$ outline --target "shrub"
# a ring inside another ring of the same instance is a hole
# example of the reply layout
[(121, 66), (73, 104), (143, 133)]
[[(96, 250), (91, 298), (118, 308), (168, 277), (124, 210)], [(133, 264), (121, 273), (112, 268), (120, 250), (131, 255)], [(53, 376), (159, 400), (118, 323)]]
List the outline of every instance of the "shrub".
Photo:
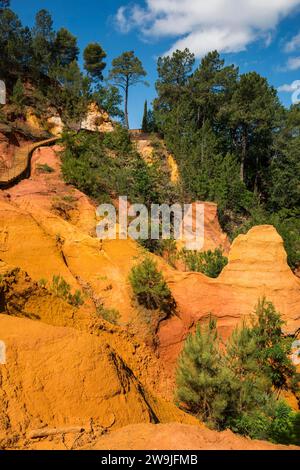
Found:
[[(149, 252), (154, 253), (159, 256), (162, 256), (171, 266), (175, 267), (175, 264), (178, 257), (176, 241), (173, 239), (153, 239), (150, 238), (146, 239), (142, 239), (138, 240), (139, 244), (149, 251)], [(152, 228), (149, 228), (149, 232), (150, 230)]]
[(282, 401), (276, 402), (274, 399), (271, 407), (261, 411), (255, 410), (251, 412), (241, 414), (234, 422), (231, 427), (232, 431), (236, 432), (245, 436), (248, 436), (253, 439), (269, 440), (277, 444), (294, 445), (300, 445), (300, 413), (294, 412), (286, 402)]
[(270, 436), (270, 428), (271, 422), (270, 417), (266, 414), (260, 411), (255, 410), (252, 412), (244, 413), (240, 414), (237, 418), (230, 423), (230, 427), (233, 432), (246, 436), (250, 437), (252, 439), (268, 440)]
[(148, 165), (138, 153), (132, 145), (128, 131), (118, 125), (115, 130), (102, 136), (97, 133), (93, 134), (82, 131), (78, 134), (67, 133), (63, 136), (62, 169), (63, 179), (99, 202), (109, 202), (117, 196), (126, 194), (130, 202), (147, 204), (167, 202), (176, 198), (176, 190), (170, 185), (168, 172), (164, 169), (161, 161)]
[(180, 253), (180, 256), (184, 261), (189, 271), (201, 272), (207, 276), (214, 278), (218, 277), (223, 268), (228, 264), (228, 258), (224, 256), (222, 251), (219, 247), (213, 251), (209, 250), (204, 252), (198, 252), (196, 251), (183, 249)]
[(150, 258), (146, 258), (140, 264), (132, 268), (129, 279), (134, 294), (139, 304), (150, 310), (158, 309), (167, 314), (171, 313), (174, 311), (176, 304), (171, 292), (164, 279), (162, 273), (158, 271), (156, 263)]
[(233, 431), (256, 439), (266, 439), (285, 444), (300, 444), (300, 413), (296, 413), (283, 401), (277, 401), (273, 386), (287, 387), (295, 375), (295, 371), (289, 357), (290, 348), (284, 344), (281, 329), (282, 321), (271, 303), (263, 300), (257, 304), (255, 318), (249, 326), (245, 322), (240, 328), (236, 328), (226, 345), (226, 352), (221, 352), (215, 322), (203, 327), (197, 326), (195, 334), (188, 336), (178, 362), (176, 378), (179, 405), (214, 427), (221, 429), (229, 428)]
[(261, 369), (264, 370), (265, 375), (269, 377), (274, 387), (278, 389), (288, 389), (292, 380), (296, 374), (296, 368), (292, 363), (289, 356), (293, 340), (292, 338), (285, 338), (282, 331), (282, 327), (284, 324), (279, 313), (275, 309), (272, 303), (264, 299), (259, 300), (252, 318), (252, 327), (251, 332), (256, 344), (256, 351), (255, 353), (256, 359)]
[(280, 401), (277, 406), (275, 412), (270, 428), (269, 432), (271, 440), (277, 443), (286, 444), (291, 444), (300, 445), (300, 413), (294, 412), (284, 401)]
[(37, 163), (36, 168), (39, 173), (53, 173), (54, 171), (54, 169), (47, 164), (38, 164)]
[(38, 282), (38, 286), (42, 288), (46, 288), (47, 282), (47, 280), (43, 278), (41, 278)]
[(71, 305), (78, 308), (79, 307), (84, 304), (84, 301), (82, 297), (80, 290), (76, 290), (74, 294), (71, 293), (71, 287), (64, 279), (64, 278), (58, 275), (54, 275), (52, 281), (52, 283), (51, 290), (53, 294), (66, 301)]
[(103, 306), (105, 305), (100, 305), (97, 309), (97, 314), (101, 316), (104, 320), (112, 324), (117, 325), (120, 317), (120, 314), (118, 310), (114, 309), (108, 309)]

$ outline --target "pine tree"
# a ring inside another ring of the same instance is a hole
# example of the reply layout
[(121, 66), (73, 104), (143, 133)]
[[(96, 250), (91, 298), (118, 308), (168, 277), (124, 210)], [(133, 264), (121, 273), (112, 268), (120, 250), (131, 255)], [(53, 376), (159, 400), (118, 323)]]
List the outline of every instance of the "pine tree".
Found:
[(78, 59), (79, 49), (77, 45), (77, 41), (76, 37), (71, 34), (66, 28), (61, 28), (56, 34), (53, 49), (53, 56), (54, 54), (53, 60), (59, 65), (63, 67), (67, 66), (74, 61)]
[(231, 385), (229, 423), (232, 423), (237, 418), (254, 410), (263, 408), (272, 396), (272, 383), (270, 379), (264, 372), (257, 360), (257, 344), (252, 329), (245, 324), (240, 327), (237, 327), (233, 332), (226, 346), (226, 354), (225, 358), (228, 369), (231, 373)]
[(13, 90), (12, 94), (10, 98), (11, 102), (14, 106), (15, 109), (17, 113), (22, 114), (24, 110), (25, 100), (26, 99), (24, 91), (24, 87), (21, 79), (19, 78), (15, 84)]
[(84, 67), (93, 81), (96, 82), (101, 82), (103, 79), (103, 71), (106, 66), (104, 59), (106, 58), (106, 54), (100, 44), (96, 43), (91, 43), (85, 48), (84, 53)]
[(120, 87), (124, 91), (125, 97), (125, 102), (124, 100), (125, 107), (124, 111), (125, 117), (125, 125), (129, 130), (128, 105), (129, 89), (130, 87), (140, 83), (147, 84), (143, 79), (147, 74), (143, 67), (142, 62), (134, 55), (134, 51), (127, 51), (120, 56), (116, 58), (112, 61), (112, 68), (109, 74), (109, 78), (115, 86)]
[(150, 310), (158, 309), (167, 314), (171, 314), (174, 310), (176, 305), (170, 290), (163, 277), (162, 273), (158, 271), (156, 263), (150, 258), (146, 258), (142, 263), (132, 268), (129, 278), (134, 294), (137, 299), (139, 304)]
[(55, 36), (53, 29), (53, 22), (52, 18), (50, 14), (47, 10), (43, 9), (36, 14), (34, 26), (32, 30), (32, 36), (33, 62), (35, 69), (44, 74), (47, 74), (52, 64), (53, 56), (53, 51)]
[(196, 416), (201, 420), (215, 427), (221, 427), (224, 420), (224, 413), (227, 407), (229, 398), (228, 393), (228, 378), (226, 370), (223, 366), (222, 359), (222, 354), (219, 347), (219, 341), (216, 328), (216, 321), (210, 320), (209, 324), (205, 326), (197, 325), (195, 333), (188, 336), (185, 342), (183, 350), (179, 358), (176, 374), (176, 381), (177, 387), (176, 398), (183, 408)]
[(120, 107), (122, 103), (122, 97), (119, 92), (118, 88), (110, 85), (106, 86), (101, 86), (101, 84), (93, 94), (93, 100), (99, 104), (100, 108), (104, 110), (112, 117), (116, 117), (122, 120), (124, 119), (124, 114)]
[(148, 131), (148, 111), (147, 100), (145, 100), (144, 107), (144, 111), (142, 123), (142, 131), (145, 133), (149, 132)]
[(296, 374), (296, 370), (289, 357), (292, 341), (292, 339), (283, 338), (282, 326), (285, 324), (280, 315), (275, 309), (272, 303), (263, 298), (258, 303), (255, 309), (255, 313), (253, 317), (252, 329), (252, 333), (256, 343), (256, 359), (260, 367), (270, 379), (274, 387), (279, 389), (281, 388), (288, 389), (290, 382)]

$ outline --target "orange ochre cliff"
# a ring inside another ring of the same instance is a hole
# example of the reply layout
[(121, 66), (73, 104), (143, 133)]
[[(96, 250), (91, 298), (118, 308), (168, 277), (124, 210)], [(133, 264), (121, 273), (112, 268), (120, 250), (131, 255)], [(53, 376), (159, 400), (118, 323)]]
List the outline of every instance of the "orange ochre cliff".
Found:
[[(225, 338), (242, 319), (251, 314), (259, 297), (266, 296), (284, 316), (286, 333), (293, 333), (300, 328), (300, 279), (294, 275), (288, 266), (282, 240), (273, 226), (259, 226), (236, 238), (231, 247), (217, 220), (217, 207), (205, 202), (205, 249), (222, 246), (230, 261), (216, 280), (199, 273), (183, 272), (172, 268), (161, 258), (155, 257), (178, 305), (177, 314), (159, 323), (154, 333), (148, 325), (143, 325), (132, 299), (128, 278), (129, 271), (144, 254), (144, 249), (132, 240), (98, 240), (95, 233), (96, 221), (95, 205), (83, 194), (63, 181), (60, 174), (59, 146), (38, 148), (32, 156), (31, 177), (0, 193), (0, 339), (6, 345), (6, 360), (0, 367), (0, 448), (13, 449), (254, 449), (288, 448), (240, 437), (229, 431), (219, 433), (208, 429), (191, 416), (179, 410), (173, 402), (175, 363), (185, 338), (198, 321), (204, 321), (212, 314), (217, 317), (220, 334)], [(58, 296), (50, 288), (53, 277), (60, 275), (74, 290), (79, 289), (84, 293), (84, 304), (76, 308)], [(121, 315), (117, 325), (112, 325), (97, 314), (97, 306), (104, 304), (107, 309), (117, 309)], [(49, 174), (40, 170), (43, 165), (48, 165), (55, 170)], [(2, 148), (13, 144), (2, 140)]]

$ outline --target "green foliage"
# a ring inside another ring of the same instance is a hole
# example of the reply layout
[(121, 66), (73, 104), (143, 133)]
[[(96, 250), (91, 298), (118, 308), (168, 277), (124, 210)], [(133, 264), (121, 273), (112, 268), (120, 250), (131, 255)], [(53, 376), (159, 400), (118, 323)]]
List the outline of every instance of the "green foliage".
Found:
[(271, 424), (270, 429), (270, 437), (273, 442), (289, 445), (292, 444), (300, 446), (300, 413), (293, 412), (289, 406), (283, 401), (280, 401), (277, 406), (275, 410), (274, 417)]
[(100, 202), (108, 201), (113, 197), (126, 194), (130, 202), (148, 204), (152, 203), (168, 202), (175, 190), (169, 183), (169, 176), (161, 167), (161, 163), (149, 166), (136, 151), (132, 145), (128, 131), (120, 125), (114, 131), (103, 136), (82, 132), (78, 134), (67, 133), (63, 138), (64, 150), (62, 156), (62, 169), (64, 178), (66, 182), (74, 185), (79, 189)]
[[(140, 244), (150, 252), (162, 257), (172, 266), (175, 267), (176, 260), (178, 259), (177, 249), (177, 245), (175, 240), (171, 238), (169, 239), (163, 239), (153, 240), (151, 238), (140, 241)], [(150, 231), (150, 226), (149, 229)]]
[(79, 49), (77, 45), (77, 38), (70, 33), (66, 28), (61, 28), (56, 34), (53, 46), (53, 54), (57, 63), (62, 67), (65, 67), (71, 64), (72, 62), (77, 61), (79, 53)]
[(47, 280), (43, 278), (41, 278), (38, 282), (39, 287), (44, 288), (45, 288), (47, 284)]
[(264, 298), (258, 302), (252, 321), (252, 334), (255, 340), (256, 346), (256, 358), (261, 368), (270, 379), (274, 387), (280, 389), (289, 389), (290, 381), (296, 373), (296, 369), (293, 365), (288, 355), (291, 349), (293, 339), (284, 338), (282, 330), (283, 322), (280, 315), (275, 309), (272, 303)]
[(12, 94), (10, 98), (11, 103), (13, 104), (16, 111), (18, 113), (22, 114), (24, 111), (24, 107), (26, 98), (25, 97), (24, 88), (21, 80), (19, 79), (18, 79), (13, 88), (13, 90)]
[(183, 249), (179, 255), (183, 260), (189, 271), (201, 272), (207, 276), (214, 278), (218, 277), (224, 267), (227, 265), (228, 261), (227, 257), (223, 256), (223, 253), (221, 249), (217, 248), (214, 251), (210, 250), (202, 252), (198, 252), (193, 250), (189, 250)]
[(109, 80), (116, 86), (124, 91), (125, 97), (125, 108), (124, 112), (125, 118), (125, 124), (127, 128), (129, 128), (128, 109), (128, 100), (129, 88), (139, 83), (147, 84), (143, 79), (147, 74), (143, 67), (142, 63), (139, 58), (134, 55), (134, 51), (128, 51), (123, 53), (112, 61), (112, 68), (109, 74)]
[(142, 122), (142, 131), (146, 133), (149, 132), (148, 127), (148, 108), (147, 99), (144, 104), (144, 110)]
[(103, 71), (107, 64), (103, 61), (106, 57), (106, 54), (102, 47), (97, 43), (91, 43), (85, 48), (84, 53), (84, 67), (90, 76), (94, 81), (103, 81)]
[(248, 413), (243, 413), (237, 418), (232, 426), (233, 431), (243, 435), (248, 436), (253, 439), (260, 439), (269, 440), (275, 443), (287, 445), (300, 445), (300, 413), (295, 412), (283, 401), (273, 402), (273, 406), (264, 412), (256, 410)]
[(226, 345), (226, 350), (221, 349), (215, 323), (210, 320), (209, 325), (201, 327), (198, 323), (195, 333), (189, 335), (179, 358), (176, 377), (177, 389), (176, 396), (180, 406), (215, 428), (222, 429), (229, 428), (238, 433), (257, 439), (265, 439), (284, 444), (300, 444), (300, 414), (293, 412), (285, 402), (277, 401), (273, 387), (288, 388), (296, 374), (289, 356), (291, 343), (283, 337), (281, 327), (283, 322), (271, 303), (263, 300), (257, 304), (255, 317), (250, 325), (244, 324), (233, 332)]
[(81, 122), (86, 115), (89, 101), (89, 83), (86, 77), (83, 76), (76, 61), (74, 61), (64, 67), (59, 66), (51, 68), (50, 76), (53, 80), (54, 84), (48, 91), (48, 96), (51, 102), (55, 105), (67, 128), (80, 129)]
[(93, 99), (100, 107), (100, 108), (104, 110), (112, 117), (120, 118), (122, 121), (124, 118), (124, 114), (120, 107), (122, 103), (122, 97), (119, 92), (117, 87), (109, 85), (105, 87), (100, 85), (97, 90), (93, 94)]
[(202, 327), (198, 324), (196, 328), (195, 334), (190, 334), (185, 341), (184, 347), (179, 359), (176, 375), (176, 381), (177, 387), (176, 398), (179, 402), (184, 404), (185, 409), (212, 426), (220, 426), (223, 420), (223, 416), (227, 406), (227, 396), (228, 391), (227, 378), (222, 365), (222, 355), (218, 343), (218, 339), (215, 321), (211, 320), (207, 326)]
[[(84, 64), (87, 75), (82, 72), (78, 63), (79, 50), (76, 37), (64, 27), (55, 32), (53, 25), (53, 20), (50, 13), (44, 9), (37, 12), (33, 28), (23, 27), (17, 15), (5, 6), (5, 1), (1, 10), (0, 24), (1, 79), (5, 79), (7, 89), (14, 107), (9, 110), (12, 119), (22, 117), (23, 105), (34, 106), (37, 110), (40, 117), (46, 119), (49, 106), (55, 106), (67, 128), (79, 130), (86, 113), (89, 103), (95, 100), (112, 115), (122, 119), (124, 114), (119, 109), (122, 99), (116, 87), (99, 85), (103, 78), (102, 72), (105, 67), (103, 59), (107, 56), (100, 45), (96, 43), (89, 44), (84, 51)], [(29, 79), (34, 89), (25, 89), (25, 97), (21, 96), (21, 85)]]
[(76, 290), (72, 295), (71, 291), (71, 287), (64, 279), (64, 278), (59, 275), (54, 275), (52, 280), (52, 284), (50, 288), (51, 292), (58, 297), (66, 301), (71, 305), (77, 308), (84, 304), (84, 301), (81, 294), (80, 290)]
[(97, 309), (97, 314), (101, 316), (104, 320), (112, 324), (117, 325), (119, 321), (120, 315), (120, 313), (115, 309), (108, 309), (103, 306), (105, 305), (100, 305)]
[(50, 14), (47, 10), (43, 9), (38, 11), (35, 18), (35, 22), (34, 26), (32, 30), (32, 40), (33, 62), (34, 68), (41, 71), (42, 73), (47, 74), (51, 66), (53, 45), (55, 39), (55, 35), (53, 29), (53, 20)]
[(158, 78), (156, 85), (158, 96), (154, 101), (154, 109), (155, 121), (169, 149), (174, 155), (179, 166), (184, 192), (192, 200), (217, 201), (225, 230), (232, 236), (237, 228), (243, 230), (244, 224), (253, 225), (253, 211), (258, 210), (265, 213), (265, 219), (273, 222), (284, 239), (290, 266), (295, 267), (300, 264), (299, 243), (299, 189), (300, 167), (299, 156), (300, 105), (292, 106), (290, 110), (285, 110), (279, 103), (276, 91), (265, 79), (255, 72), (240, 74), (237, 68), (232, 65), (227, 66), (215, 50), (204, 57), (198, 67), (194, 70), (194, 58), (189, 50), (175, 52), (170, 56), (157, 59)]
[(136, 266), (132, 268), (129, 279), (133, 292), (139, 304), (150, 310), (158, 309), (168, 315), (172, 313), (176, 306), (175, 302), (172, 296), (171, 292), (166, 283), (161, 272), (158, 271), (156, 263), (150, 258), (145, 258), (145, 260)]
[(54, 169), (47, 164), (37, 164), (36, 168), (38, 172), (43, 173), (53, 173), (54, 171)]

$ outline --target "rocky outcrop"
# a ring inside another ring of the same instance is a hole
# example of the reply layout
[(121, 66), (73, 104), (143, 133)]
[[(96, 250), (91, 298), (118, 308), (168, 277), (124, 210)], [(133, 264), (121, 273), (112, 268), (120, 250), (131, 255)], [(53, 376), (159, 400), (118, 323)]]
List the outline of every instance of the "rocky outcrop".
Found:
[[(62, 134), (65, 124), (62, 118), (54, 107), (49, 108), (42, 118), (38, 117), (34, 109), (28, 106), (26, 114), (26, 123), (33, 131), (41, 131), (45, 130), (54, 136), (58, 136)], [(95, 103), (91, 103), (88, 109), (85, 117), (82, 122), (74, 123), (74, 127), (78, 130), (80, 128), (85, 130), (97, 132), (112, 132), (114, 128), (108, 113), (103, 110)]]
[(130, 133), (132, 141), (135, 143), (137, 151), (138, 151), (147, 164), (151, 165), (155, 160), (155, 155), (158, 151), (161, 159), (168, 169), (170, 176), (170, 183), (176, 184), (180, 182), (180, 178), (179, 169), (177, 164), (172, 154), (169, 153), (165, 145), (164, 141), (157, 136), (155, 136), (152, 134), (145, 133), (140, 130), (131, 130)]
[(286, 253), (283, 246), (283, 241), (273, 226), (258, 226), (253, 228), (245, 235), (238, 236), (234, 241), (229, 253), (229, 262), (217, 279), (210, 279), (200, 273), (182, 273), (170, 271), (166, 277), (178, 306), (178, 315), (162, 323), (159, 333), (161, 357), (166, 361), (174, 364), (188, 331), (199, 321), (206, 321), (211, 314), (217, 318), (219, 331), (225, 339), (237, 324), (252, 313), (259, 298), (265, 297), (274, 304), (286, 322), (285, 331), (291, 333), (299, 329), (300, 321), (300, 282), (288, 266)]
[(87, 115), (81, 124), (81, 129), (92, 131), (105, 132), (112, 132), (114, 129), (112, 122), (107, 112), (103, 111), (99, 107), (96, 103), (92, 103), (89, 107)]
[(16, 132), (12, 132), (8, 127), (5, 132), (3, 130), (2, 133), (0, 127), (0, 176), (1, 174), (1, 170), (4, 171), (12, 167), (14, 158), (17, 151), (22, 147), (26, 148), (29, 143), (25, 138), (25, 137), (21, 135)]

